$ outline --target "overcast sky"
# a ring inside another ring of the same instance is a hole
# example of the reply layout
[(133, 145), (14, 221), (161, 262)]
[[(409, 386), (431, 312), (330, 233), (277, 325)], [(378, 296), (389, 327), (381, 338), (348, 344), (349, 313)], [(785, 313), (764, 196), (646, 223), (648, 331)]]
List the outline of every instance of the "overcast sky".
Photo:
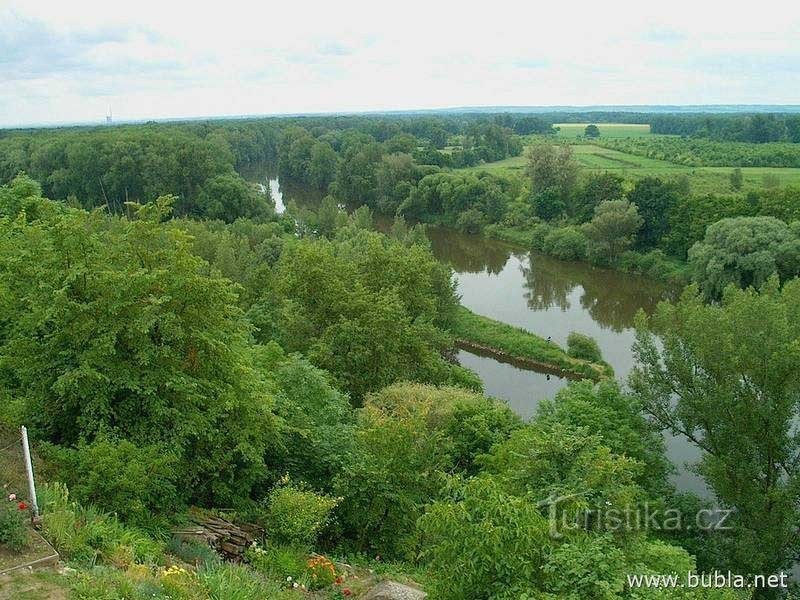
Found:
[(800, 3), (762, 1), (740, 8), (731, 2), (525, 2), (454, 2), (435, 0), (380, 3), (286, 1), (282, 2), (196, 1), (180, 7), (169, 1), (87, 2), (76, 0), (47, 2), (0, 0), (0, 125), (103, 120), (110, 105), (117, 120), (199, 116), (511, 105), (683, 104), (800, 104)]

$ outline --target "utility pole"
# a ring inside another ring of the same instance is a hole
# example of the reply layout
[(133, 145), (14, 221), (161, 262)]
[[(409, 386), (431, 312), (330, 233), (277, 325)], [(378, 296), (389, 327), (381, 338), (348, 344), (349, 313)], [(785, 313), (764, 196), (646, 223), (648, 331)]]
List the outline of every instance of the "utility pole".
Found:
[(28, 482), (29, 497), (33, 515), (33, 520), (38, 520), (39, 512), (35, 486), (33, 469), (29, 445), (27, 430), (25, 426), (22, 426), (21, 429), (23, 452), (27, 476)]

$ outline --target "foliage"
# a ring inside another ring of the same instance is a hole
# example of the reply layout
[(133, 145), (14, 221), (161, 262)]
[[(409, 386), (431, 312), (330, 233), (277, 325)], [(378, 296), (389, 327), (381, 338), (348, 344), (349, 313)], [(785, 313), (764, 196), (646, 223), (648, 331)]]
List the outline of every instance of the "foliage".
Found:
[(265, 512), (262, 519), (269, 537), (281, 544), (312, 545), (322, 530), (328, 523), (331, 511), (335, 508), (339, 501), (334, 498), (322, 495), (290, 484), (286, 484), (275, 488), (269, 495)]
[(42, 532), (61, 556), (71, 561), (83, 564), (92, 564), (102, 562), (124, 568), (134, 563), (151, 564), (161, 564), (164, 558), (164, 546), (137, 529), (124, 525), (115, 517), (101, 512), (89, 506), (83, 506), (70, 500), (67, 488), (63, 484), (56, 483), (40, 486), (40, 505), (42, 516)]
[(704, 240), (695, 244), (689, 251), (689, 262), (693, 278), (708, 299), (719, 299), (727, 285), (732, 284), (742, 287), (761, 287), (772, 274), (777, 274), (783, 282), (800, 273), (800, 238), (784, 223), (772, 217), (738, 217), (720, 220), (709, 227)]
[(113, 512), (127, 523), (144, 527), (152, 525), (157, 516), (168, 519), (182, 508), (181, 499), (177, 486), (180, 475), (177, 457), (166, 448), (155, 445), (138, 446), (127, 440), (114, 440), (101, 436), (90, 443), (81, 443), (76, 449), (52, 447), (48, 458), (58, 464), (57, 477), (69, 486), (75, 499), (81, 504), (94, 506), (104, 511)]
[(800, 150), (795, 143), (751, 143), (728, 141), (714, 141), (706, 139), (669, 136), (648, 136), (623, 139), (604, 139), (601, 145), (634, 155), (663, 160), (694, 167), (705, 166), (738, 167), (800, 167)]
[(615, 381), (605, 380), (597, 384), (587, 381), (573, 382), (558, 392), (554, 399), (543, 400), (539, 405), (536, 420), (540, 424), (560, 424), (573, 429), (582, 428), (598, 435), (604, 445), (617, 455), (629, 457), (646, 466), (636, 476), (636, 482), (655, 497), (663, 493), (667, 485), (667, 478), (673, 468), (666, 457), (664, 442), (659, 430), (643, 416), (639, 402), (628, 394), (624, 393)]
[(590, 240), (589, 251), (599, 262), (607, 261), (612, 263), (627, 249), (632, 245), (637, 232), (643, 224), (643, 220), (639, 215), (637, 206), (625, 200), (613, 200), (600, 203), (595, 209), (595, 214), (591, 221), (582, 227), (586, 237)]
[(638, 233), (638, 243), (641, 248), (651, 248), (657, 246), (669, 229), (669, 216), (678, 200), (678, 190), (676, 184), (669, 182), (665, 182), (656, 177), (645, 177), (637, 182), (627, 196), (628, 201), (638, 208), (638, 212), (642, 220), (641, 228)]
[(528, 148), (526, 173), (530, 179), (532, 193), (537, 194), (551, 189), (555, 191), (556, 195), (564, 205), (576, 186), (578, 171), (578, 165), (573, 158), (571, 146), (565, 145), (558, 147), (545, 143), (540, 143)]
[(595, 138), (600, 137), (600, 131), (596, 124), (590, 124), (585, 127), (584, 132), (584, 136), (588, 138)]
[(247, 326), (237, 305), (237, 288), (228, 280), (208, 270), (207, 264), (192, 253), (189, 237), (154, 220), (103, 219), (100, 214), (71, 209), (54, 210), (48, 200), (38, 200), (47, 216), (38, 221), (6, 220), (0, 223), (0, 272), (12, 291), (13, 311), (0, 317), (0, 380), (24, 402), (25, 416), (35, 436), (69, 447), (105, 434), (137, 444), (168, 444), (180, 460), (181, 490), (195, 500), (230, 502), (264, 477), (263, 456), (276, 439), (276, 428), (264, 379), (253, 369)]
[(535, 504), (506, 492), (490, 478), (480, 477), (467, 481), (462, 485), (455, 482), (451, 494), (430, 506), (418, 524), (420, 535), (426, 542), (423, 557), (432, 573), (434, 586), (432, 591), (439, 597), (456, 597), (465, 599), (498, 598), (517, 598), (540, 587), (542, 580), (541, 568), (545, 559), (548, 534), (548, 523)]
[(596, 340), (588, 336), (576, 332), (572, 332), (568, 335), (567, 342), (568, 354), (574, 358), (582, 359), (591, 362), (598, 363), (602, 362), (602, 355)]
[(315, 365), (332, 373), (338, 385), (358, 401), (367, 393), (401, 379), (411, 379), (446, 384), (454, 377), (453, 368), (444, 362), (439, 353), (449, 342), (438, 327), (450, 319), (456, 304), (450, 270), (434, 260), (428, 249), (416, 244), (409, 246), (376, 233), (356, 229), (346, 231), (334, 242), (305, 240), (285, 245), (275, 269), (275, 285), (267, 299), (277, 340), (288, 351), (303, 351)]
[(16, 552), (20, 551), (28, 544), (28, 531), (26, 523), (26, 519), (27, 511), (19, 510), (16, 503), (7, 502), (3, 497), (0, 501), (0, 548), (7, 548)]
[[(798, 440), (792, 431), (797, 418), (800, 360), (797, 351), (800, 286), (796, 280), (779, 289), (777, 278), (773, 276), (760, 291), (727, 287), (718, 305), (705, 305), (696, 286), (688, 288), (677, 304), (661, 303), (650, 321), (640, 315), (635, 352), (638, 364), (631, 376), (630, 384), (645, 409), (665, 429), (684, 435), (703, 452), (698, 468), (723, 507), (735, 508), (727, 534), (729, 563), (734, 571), (757, 573), (775, 572), (788, 566), (797, 554), (798, 496)], [(657, 345), (653, 333), (660, 335), (662, 343)]]

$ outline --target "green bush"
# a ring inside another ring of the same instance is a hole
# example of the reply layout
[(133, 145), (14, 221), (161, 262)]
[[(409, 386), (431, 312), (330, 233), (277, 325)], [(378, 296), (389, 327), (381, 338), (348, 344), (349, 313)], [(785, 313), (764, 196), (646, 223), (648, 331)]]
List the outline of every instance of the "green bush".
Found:
[(585, 360), (596, 363), (602, 362), (602, 354), (596, 341), (591, 337), (575, 332), (571, 332), (567, 339), (568, 354), (574, 358)]
[(221, 562), (220, 556), (206, 543), (196, 540), (174, 537), (167, 546), (167, 551), (171, 554), (176, 556), (186, 563), (198, 566), (208, 566), (217, 564)]
[(95, 506), (102, 510), (116, 513), (122, 520), (135, 525), (145, 527), (153, 523), (154, 514), (166, 517), (181, 509), (182, 503), (177, 490), (177, 482), (181, 474), (176, 456), (158, 446), (138, 446), (127, 440), (114, 440), (101, 437), (92, 443), (73, 449), (51, 447), (50, 456), (58, 465), (58, 478), (67, 483), (75, 499), (82, 504)]
[(328, 524), (331, 512), (338, 503), (338, 499), (301, 489), (290, 484), (275, 488), (269, 496), (268, 505), (263, 521), (269, 538), (283, 544), (312, 545), (324, 527)]
[(580, 229), (572, 227), (555, 228), (544, 237), (543, 251), (550, 255), (563, 260), (581, 260), (586, 258), (587, 246), (587, 241), (586, 237)]
[(28, 539), (28, 535), (25, 516), (27, 513), (18, 509), (17, 504), (4, 502), (0, 506), (0, 548), (5, 547), (17, 552), (22, 549), (27, 545)]

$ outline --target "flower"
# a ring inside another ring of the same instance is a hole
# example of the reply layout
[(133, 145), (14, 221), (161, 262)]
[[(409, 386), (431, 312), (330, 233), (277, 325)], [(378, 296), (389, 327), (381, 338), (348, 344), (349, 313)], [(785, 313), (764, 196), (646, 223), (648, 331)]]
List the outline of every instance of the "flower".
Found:
[(343, 596), (344, 596), (348, 597), (352, 595), (352, 591), (348, 588), (343, 588), (342, 591)]
[(342, 576), (337, 576), (335, 580), (335, 584), (339, 585), (343, 583), (344, 579), (344, 577)]
[(8, 500), (10, 501), (14, 501), (17, 499), (17, 495), (14, 493), (10, 494), (9, 493)]
[(27, 510), (28, 509), (28, 505), (23, 501), (18, 503), (18, 509), (21, 511)]
[(291, 576), (287, 576), (286, 580), (287, 582), (291, 582), (292, 581), (292, 577)]

